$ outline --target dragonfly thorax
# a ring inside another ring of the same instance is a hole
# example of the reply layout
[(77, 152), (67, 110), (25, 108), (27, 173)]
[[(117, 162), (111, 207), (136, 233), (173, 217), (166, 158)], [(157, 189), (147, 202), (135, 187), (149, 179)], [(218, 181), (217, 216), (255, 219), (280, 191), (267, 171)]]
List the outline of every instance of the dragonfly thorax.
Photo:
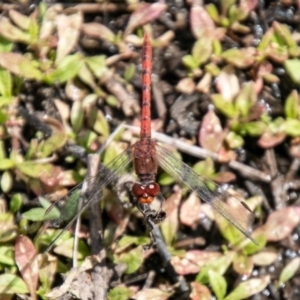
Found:
[(132, 188), (132, 192), (134, 196), (138, 198), (140, 203), (144, 204), (149, 203), (151, 203), (154, 199), (160, 192), (160, 186), (155, 182), (149, 182), (151, 183), (143, 184), (139, 183), (135, 183)]

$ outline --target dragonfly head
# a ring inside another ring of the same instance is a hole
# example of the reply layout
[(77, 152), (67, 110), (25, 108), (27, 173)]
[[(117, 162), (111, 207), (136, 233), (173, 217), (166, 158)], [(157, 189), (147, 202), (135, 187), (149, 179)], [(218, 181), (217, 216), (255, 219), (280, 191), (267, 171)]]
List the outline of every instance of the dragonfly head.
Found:
[(155, 182), (150, 182), (145, 185), (140, 183), (135, 183), (132, 188), (132, 192), (134, 196), (138, 198), (140, 203), (145, 204), (147, 204), (152, 203), (152, 202), (156, 196), (160, 193), (160, 186)]

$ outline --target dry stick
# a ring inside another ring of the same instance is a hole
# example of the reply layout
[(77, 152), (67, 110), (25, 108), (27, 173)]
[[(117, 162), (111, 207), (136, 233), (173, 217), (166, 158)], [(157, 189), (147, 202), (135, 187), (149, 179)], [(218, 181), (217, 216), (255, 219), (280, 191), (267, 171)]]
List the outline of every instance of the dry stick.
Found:
[[(194, 156), (199, 157), (204, 159), (208, 157), (212, 158), (215, 161), (219, 162), (219, 156), (215, 153), (197, 146), (190, 145), (178, 139), (173, 138), (164, 134), (152, 131), (152, 137), (156, 140), (165, 144), (169, 144), (174, 146), (181, 151)], [(228, 166), (237, 171), (242, 175), (247, 178), (257, 180), (268, 183), (271, 181), (271, 176), (261, 171), (244, 164), (237, 161), (228, 161)], [(128, 129), (132, 130), (134, 133), (138, 133), (140, 129), (138, 127), (127, 125), (123, 125)]]
[[(99, 207), (98, 202), (91, 199), (91, 204), (89, 207), (90, 230), (91, 246), (91, 254), (98, 256), (100, 263), (95, 265), (91, 273), (94, 287), (94, 300), (102, 300), (107, 299), (107, 294), (111, 277), (110, 273), (106, 264), (106, 253), (104, 248), (103, 237), (103, 232), (101, 215)], [(99, 154), (90, 154), (88, 157), (88, 167), (86, 179), (86, 182), (89, 182), (89, 186), (85, 185), (83, 187), (83, 192), (86, 199), (90, 199), (91, 193), (93, 193), (95, 186), (97, 183), (97, 177), (98, 169), (100, 158)]]
[(152, 218), (148, 218), (146, 221), (148, 226), (150, 229), (155, 241), (157, 249), (162, 259), (165, 264), (170, 276), (174, 282), (178, 283), (180, 292), (183, 294), (189, 292), (189, 288), (185, 279), (183, 276), (177, 274), (172, 264), (171, 263), (171, 255), (165, 244), (163, 240), (163, 238), (158, 228), (155, 223), (150, 219)]

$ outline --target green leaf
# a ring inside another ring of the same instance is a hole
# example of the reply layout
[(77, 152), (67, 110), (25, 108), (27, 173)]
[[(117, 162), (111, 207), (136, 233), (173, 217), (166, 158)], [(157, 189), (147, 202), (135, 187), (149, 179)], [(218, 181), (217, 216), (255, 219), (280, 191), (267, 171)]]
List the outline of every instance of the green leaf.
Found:
[(219, 300), (223, 299), (226, 293), (227, 288), (227, 284), (225, 279), (223, 276), (216, 272), (212, 270), (209, 270), (208, 273), (209, 278), (209, 282), (212, 288), (214, 293), (217, 297), (218, 300)]
[(225, 115), (228, 117), (234, 117), (238, 116), (238, 112), (235, 107), (233, 103), (229, 101), (224, 99), (220, 94), (214, 94), (210, 96), (214, 104), (217, 108), (220, 111)]
[(14, 252), (14, 248), (13, 246), (9, 246), (1, 245), (0, 250), (0, 263), (3, 264), (11, 266), (13, 266), (15, 265)]
[(242, 51), (238, 49), (233, 48), (225, 51), (221, 54), (221, 57), (229, 63), (239, 68), (246, 68), (252, 65), (254, 61), (253, 55), (249, 54), (245, 51)]
[(212, 3), (205, 6), (208, 13), (215, 23), (219, 23), (220, 19), (219, 14), (217, 7), (213, 4)]
[(102, 111), (98, 109), (96, 117), (93, 127), (93, 128), (96, 132), (102, 135), (106, 138), (110, 135), (109, 126), (107, 120), (104, 115)]
[(300, 117), (300, 104), (298, 92), (295, 90), (293, 90), (286, 99), (284, 107), (285, 115), (288, 118), (295, 119)]
[(26, 162), (18, 163), (16, 167), (24, 174), (31, 177), (36, 178), (40, 178), (41, 175), (46, 174), (50, 174), (52, 173), (53, 165), (51, 164), (43, 164), (35, 162), (29, 161), (24, 161)]
[(242, 88), (242, 89), (236, 98), (235, 102), (235, 106), (238, 111), (240, 112), (241, 116), (246, 117), (247, 117), (249, 113), (252, 106), (256, 103), (257, 99), (257, 95), (255, 91), (254, 83), (252, 82), (247, 82)]
[(10, 98), (12, 97), (12, 79), (10, 73), (6, 70), (4, 68), (0, 67), (0, 94), (5, 97)]
[(207, 61), (210, 57), (212, 53), (213, 48), (212, 46), (212, 42), (211, 38), (202, 37), (201, 39), (197, 40), (192, 49), (192, 55), (196, 62), (197, 62), (197, 66), (199, 66)]
[(285, 283), (293, 277), (299, 269), (300, 265), (300, 258), (298, 257), (293, 259), (282, 269), (279, 279), (278, 285), (280, 286)]
[(257, 245), (250, 241), (247, 244), (243, 249), (243, 255), (244, 255), (248, 256), (256, 253), (265, 247), (267, 243), (266, 237), (264, 234), (260, 233), (261, 234), (254, 234), (253, 237), (257, 242), (259, 244)]
[(84, 61), (81, 55), (82, 54), (75, 54), (73, 55), (69, 55), (67, 56), (60, 62), (55, 70), (45, 76), (45, 81), (50, 84), (57, 82), (62, 83), (66, 82), (66, 81), (75, 77), (78, 73), (82, 67), (84, 63)]
[(79, 132), (82, 126), (84, 118), (84, 112), (82, 104), (82, 102), (78, 100), (76, 101), (74, 101), (72, 106), (71, 113), (71, 122), (74, 132), (77, 133)]
[(244, 135), (248, 134), (251, 136), (259, 136), (263, 134), (267, 129), (267, 125), (263, 122), (262, 121), (259, 121), (255, 122), (249, 122), (245, 124), (241, 124), (239, 127), (239, 130), (243, 136)]
[(13, 97), (1, 97), (0, 95), (0, 108), (7, 105), (11, 104), (13, 99), (11, 98)]
[(165, 172), (164, 172), (159, 176), (158, 180), (158, 183), (162, 186), (167, 186), (174, 183), (175, 181), (175, 179), (167, 173)]
[(232, 131), (230, 131), (226, 136), (225, 140), (228, 145), (230, 149), (236, 149), (243, 146), (244, 144), (244, 139), (239, 135)]
[(205, 159), (207, 160), (201, 161), (199, 162), (194, 165), (193, 168), (194, 171), (201, 176), (205, 177), (206, 178), (211, 178), (215, 173), (214, 163), (212, 159), (210, 158)]
[(226, 300), (237, 300), (247, 299), (251, 296), (257, 294), (265, 289), (270, 282), (270, 276), (268, 275), (266, 276), (261, 278), (253, 279), (248, 280), (241, 283), (234, 289), (234, 291), (229, 294), (225, 299)]
[[(62, 242), (60, 239), (59, 245), (54, 248), (54, 252), (57, 254), (62, 255), (69, 258), (73, 258), (74, 239), (73, 237), (69, 239)], [(86, 244), (81, 240), (79, 240), (78, 244), (77, 259), (81, 260), (85, 258), (89, 253), (89, 250)]]
[(125, 263), (127, 265), (126, 274), (131, 274), (137, 271), (143, 263), (144, 259), (141, 248), (139, 247), (134, 249), (133, 249), (129, 252), (123, 255), (119, 260), (119, 262)]
[(196, 281), (200, 283), (205, 284), (209, 283), (209, 271), (212, 270), (216, 272), (221, 275), (223, 275), (227, 270), (233, 261), (233, 259), (236, 254), (233, 252), (227, 252), (227, 253), (214, 260), (209, 262), (205, 265), (202, 268), (196, 278)]
[(0, 35), (0, 52), (8, 52), (12, 51), (13, 47), (13, 43), (6, 39)]
[(220, 5), (221, 3), (221, 14), (224, 16), (226, 16), (229, 9), (236, 1), (237, 0), (221, 0)]
[(136, 71), (136, 67), (135, 64), (129, 64), (128, 67), (127, 66), (124, 73), (124, 77), (127, 82), (129, 82), (132, 78), (134, 75)]
[(28, 220), (36, 222), (37, 221), (43, 221), (45, 220), (44, 216), (45, 216), (46, 209), (44, 208), (35, 208), (31, 209), (22, 214), (22, 218), (24, 218)]
[(77, 188), (72, 190), (65, 202), (61, 205), (59, 209), (58, 208), (54, 206), (50, 211), (46, 213), (48, 214), (44, 216), (44, 220), (54, 220), (65, 221), (69, 220), (76, 215), (76, 214), (78, 210), (78, 203), (80, 199), (81, 191), (80, 187), (82, 186), (80, 184)]
[(182, 59), (182, 63), (187, 67), (192, 70), (197, 69), (199, 65), (199, 64), (195, 58), (191, 55), (185, 55)]
[(11, 198), (10, 203), (9, 201), (10, 211), (13, 213), (17, 213), (15, 212), (19, 211), (22, 206), (23, 202), (23, 199), (20, 193), (15, 193)]
[(294, 83), (299, 84), (300, 84), (300, 60), (298, 59), (289, 59), (284, 62), (284, 66), (288, 74)]
[(288, 135), (294, 137), (299, 137), (300, 135), (300, 120), (291, 119), (287, 119), (284, 124), (284, 132)]
[(118, 286), (120, 287), (116, 287), (110, 290), (108, 294), (108, 300), (126, 300), (132, 297), (134, 293), (134, 291), (126, 287)]
[(106, 56), (104, 55), (100, 55), (98, 56), (86, 57), (85, 60), (87, 64), (97, 78), (101, 78), (107, 71), (108, 70), (106, 66)]
[(15, 167), (15, 162), (13, 160), (4, 158), (5, 159), (1, 159), (0, 162), (0, 170), (2, 171), (11, 169)]
[(63, 147), (67, 140), (67, 135), (63, 132), (54, 132), (49, 138), (43, 142), (40, 143), (38, 147), (38, 152), (42, 153), (42, 157), (47, 157), (53, 153), (57, 150)]
[(0, 275), (0, 294), (24, 294), (29, 293), (28, 289), (24, 281), (20, 278), (15, 275), (11, 274), (4, 274)]
[(10, 192), (11, 189), (13, 185), (13, 178), (11, 172), (7, 171), (5, 171), (2, 176), (1, 179), (0, 184), (2, 191), (2, 192), (6, 193)]

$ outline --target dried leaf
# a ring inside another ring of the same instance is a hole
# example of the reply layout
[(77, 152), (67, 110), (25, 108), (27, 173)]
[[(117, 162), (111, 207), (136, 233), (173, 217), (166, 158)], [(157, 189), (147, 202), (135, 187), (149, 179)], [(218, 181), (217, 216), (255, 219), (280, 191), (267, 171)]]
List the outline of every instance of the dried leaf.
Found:
[(225, 134), (225, 133), (222, 128), (221, 123), (219, 119), (213, 110), (209, 110), (203, 118), (199, 134), (199, 143), (203, 148), (213, 152), (218, 152), (224, 140)]
[(39, 70), (35, 67), (35, 63), (24, 56), (18, 53), (0, 53), (0, 65), (4, 68), (17, 75), (25, 78), (38, 80), (38, 81), (43, 79), (43, 75), (40, 70)]
[(275, 248), (267, 247), (266, 248), (257, 253), (252, 256), (253, 262), (255, 265), (262, 266), (268, 266), (274, 263), (279, 257), (278, 249), (277, 251)]
[(251, 276), (254, 266), (252, 257), (240, 255), (239, 255), (234, 259), (233, 264), (233, 268), (238, 274), (247, 276), (247, 277)]
[(274, 212), (269, 216), (266, 223), (260, 229), (266, 236), (268, 241), (272, 241), (273, 242), (282, 240), (286, 238), (291, 234), (294, 229), (298, 224), (300, 220), (300, 208), (296, 206), (290, 206)]
[(24, 280), (33, 299), (37, 299), (36, 291), (38, 284), (38, 263), (36, 257), (37, 253), (34, 245), (30, 239), (23, 235), (17, 237), (15, 244), (15, 257), (16, 263)]
[(198, 299), (205, 300), (211, 300), (212, 298), (212, 296), (209, 289), (204, 285), (201, 284), (197, 282), (192, 282), (191, 285), (191, 291), (190, 296), (191, 300), (200, 300)]
[(171, 297), (173, 293), (154, 288), (147, 288), (140, 291), (130, 298), (137, 300), (149, 299), (162, 300), (166, 300), (170, 298), (170, 295)]
[(167, 245), (171, 245), (174, 240), (175, 239), (179, 224), (178, 223), (178, 208), (181, 200), (182, 194), (182, 190), (180, 189), (174, 193), (169, 197), (166, 200), (166, 205), (172, 205), (172, 212), (169, 212), (168, 208), (163, 210), (167, 211), (167, 217), (161, 224), (161, 230)]
[(58, 43), (57, 48), (56, 59), (55, 63), (57, 64), (62, 61), (63, 58), (71, 52), (77, 43), (80, 33), (80, 29), (83, 21), (83, 17), (81, 11), (76, 11), (68, 16), (63, 14), (58, 16), (56, 20), (57, 24)]
[(38, 255), (39, 273), (39, 278), (41, 282), (43, 287), (45, 290), (49, 290), (53, 283), (55, 279), (55, 275), (57, 271), (57, 257), (51, 255), (47, 253), (45, 254), (40, 254)]
[(157, 3), (149, 4), (140, 4), (140, 5), (137, 10), (136, 10), (131, 14), (125, 31), (125, 35), (127, 35), (131, 33), (134, 29), (145, 24), (153, 21), (159, 17), (166, 9), (167, 5), (161, 2), (155, 2)]
[(94, 38), (102, 39), (108, 41), (112, 43), (115, 41), (115, 34), (107, 27), (102, 24), (96, 23), (97, 22), (93, 22), (91, 23), (84, 23), (81, 28), (83, 33), (89, 37)]

